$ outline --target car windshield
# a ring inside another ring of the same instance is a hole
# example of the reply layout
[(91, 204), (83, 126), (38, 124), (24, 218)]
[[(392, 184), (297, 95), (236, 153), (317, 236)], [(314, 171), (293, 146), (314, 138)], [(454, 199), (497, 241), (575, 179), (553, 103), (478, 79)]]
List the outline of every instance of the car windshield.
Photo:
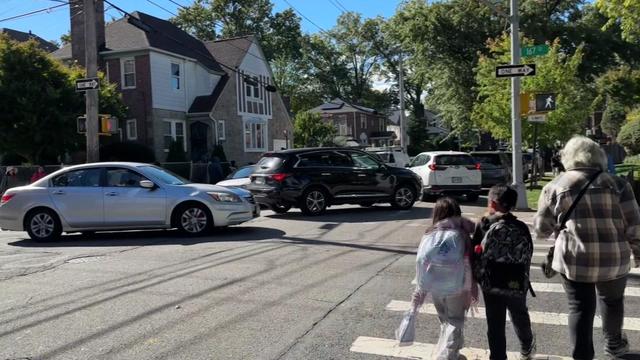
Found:
[(435, 162), (438, 165), (451, 165), (455, 166), (470, 165), (475, 165), (474, 161), (472, 157), (468, 155), (440, 155), (436, 157)]
[(281, 157), (277, 156), (263, 156), (259, 161), (256, 166), (258, 168), (254, 170), (267, 171), (271, 171), (278, 170), (282, 165), (284, 161), (285, 160)]
[(378, 153), (374, 153), (383, 161), (389, 163), (395, 162), (394, 155), (388, 152), (376, 152)]
[(227, 177), (229, 179), (234, 179), (247, 178), (254, 172), (255, 168), (254, 166), (248, 166), (239, 169), (234, 172)]
[(144, 171), (144, 172), (157, 179), (164, 184), (169, 185), (184, 185), (189, 183), (189, 181), (165, 169), (154, 166), (144, 166), (140, 168)]

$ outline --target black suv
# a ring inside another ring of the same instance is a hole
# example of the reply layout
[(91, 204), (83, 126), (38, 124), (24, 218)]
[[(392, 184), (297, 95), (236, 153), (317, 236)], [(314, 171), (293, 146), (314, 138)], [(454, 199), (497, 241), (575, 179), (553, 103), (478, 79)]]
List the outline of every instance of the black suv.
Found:
[(359, 150), (340, 148), (315, 148), (311, 149), (298, 149), (264, 154), (258, 163), (250, 183), (246, 188), (254, 194), (255, 199), (260, 205), (268, 207), (279, 213), (285, 213), (292, 207), (299, 207), (305, 215), (318, 215), (324, 212), (328, 206), (340, 204), (359, 204), (365, 206), (386, 202), (398, 209), (408, 209), (412, 207), (421, 189), (421, 179), (410, 170), (387, 166), (376, 157)]

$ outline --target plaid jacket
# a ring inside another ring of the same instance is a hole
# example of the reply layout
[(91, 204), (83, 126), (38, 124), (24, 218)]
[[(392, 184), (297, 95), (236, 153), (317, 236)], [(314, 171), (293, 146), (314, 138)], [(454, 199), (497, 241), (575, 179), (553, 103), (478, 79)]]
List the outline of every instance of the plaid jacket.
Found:
[(626, 275), (630, 270), (630, 258), (632, 252), (637, 263), (640, 259), (640, 212), (630, 184), (623, 179), (603, 173), (592, 183), (566, 223), (566, 229), (559, 233), (555, 232), (563, 215), (569, 208), (577, 195), (596, 170), (584, 168), (575, 168), (562, 174), (545, 186), (540, 196), (535, 223), (536, 239), (541, 240), (555, 240), (555, 252), (552, 268), (570, 279), (579, 282), (596, 282), (612, 280)]

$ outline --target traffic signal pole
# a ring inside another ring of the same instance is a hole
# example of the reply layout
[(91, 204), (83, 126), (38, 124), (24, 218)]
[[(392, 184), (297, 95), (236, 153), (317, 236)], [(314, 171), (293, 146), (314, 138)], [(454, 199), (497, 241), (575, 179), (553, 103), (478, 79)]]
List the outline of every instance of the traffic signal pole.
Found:
[[(83, 6), (84, 14), (85, 48), (86, 78), (97, 78), (97, 50), (96, 27), (96, 15), (95, 0), (84, 0)], [(86, 108), (86, 155), (87, 162), (95, 162), (99, 161), (98, 113), (99, 90), (88, 90), (85, 92)]]
[[(522, 152), (522, 140), (520, 110), (520, 77), (512, 77), (511, 80), (512, 85), (511, 90), (511, 105), (512, 127), (512, 156), (513, 186), (518, 193), (517, 209), (528, 209), (527, 197), (523, 179)], [(520, 49), (519, 28), (518, 5), (518, 0), (510, 0), (511, 44), (511, 65), (520, 65)]]

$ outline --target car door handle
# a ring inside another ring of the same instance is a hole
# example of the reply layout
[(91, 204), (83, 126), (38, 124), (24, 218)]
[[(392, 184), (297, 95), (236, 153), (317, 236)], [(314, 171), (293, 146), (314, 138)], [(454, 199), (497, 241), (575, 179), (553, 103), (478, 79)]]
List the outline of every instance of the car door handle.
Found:
[(104, 194), (107, 196), (109, 196), (114, 197), (112, 196), (116, 196), (119, 194), (116, 192), (108, 192)]
[(64, 195), (65, 193), (64, 191), (60, 190), (55, 190), (57, 191), (53, 191), (52, 194), (55, 195)]
[(329, 173), (321, 173), (322, 176), (330, 176), (333, 174)]
[(358, 174), (358, 177), (365, 177), (368, 175), (366, 174)]

